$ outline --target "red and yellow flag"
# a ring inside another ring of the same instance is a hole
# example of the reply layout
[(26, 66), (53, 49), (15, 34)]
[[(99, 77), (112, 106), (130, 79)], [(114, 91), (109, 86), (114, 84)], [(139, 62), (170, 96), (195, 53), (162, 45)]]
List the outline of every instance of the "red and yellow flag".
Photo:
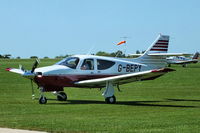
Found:
[(116, 44), (119, 45), (126, 43), (126, 41), (122, 41), (118, 43)]

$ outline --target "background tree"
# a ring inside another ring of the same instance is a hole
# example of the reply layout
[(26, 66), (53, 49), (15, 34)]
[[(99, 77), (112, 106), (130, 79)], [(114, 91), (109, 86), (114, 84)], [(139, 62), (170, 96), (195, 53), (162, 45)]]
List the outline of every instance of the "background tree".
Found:
[(137, 49), (136, 54), (140, 54), (140, 51), (138, 50)]
[(44, 59), (49, 59), (49, 57), (45, 56)]
[(35, 59), (39, 57), (36, 56), (31, 56), (30, 59)]
[(95, 54), (98, 56), (110, 56), (110, 54), (106, 52), (100, 51)]
[(6, 59), (10, 59), (11, 58), (11, 54), (6, 54), (4, 55), (0, 55), (0, 58)]

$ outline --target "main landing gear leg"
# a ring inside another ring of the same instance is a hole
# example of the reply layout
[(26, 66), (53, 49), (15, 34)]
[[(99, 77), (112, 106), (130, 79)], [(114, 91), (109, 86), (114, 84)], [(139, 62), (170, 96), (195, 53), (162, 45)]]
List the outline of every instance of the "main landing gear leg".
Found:
[(61, 92), (55, 91), (52, 93), (57, 96), (57, 100), (60, 101), (67, 101), (67, 94), (65, 92)]
[(112, 83), (113, 82), (107, 81), (106, 84), (106, 89), (103, 93), (102, 95), (105, 97), (105, 102), (111, 104), (117, 103), (116, 102), (116, 97), (114, 95), (114, 87)]
[(47, 99), (46, 98), (44, 95), (44, 88), (42, 87), (40, 87), (40, 91), (41, 95), (39, 99), (39, 103), (42, 104), (46, 104), (47, 103)]

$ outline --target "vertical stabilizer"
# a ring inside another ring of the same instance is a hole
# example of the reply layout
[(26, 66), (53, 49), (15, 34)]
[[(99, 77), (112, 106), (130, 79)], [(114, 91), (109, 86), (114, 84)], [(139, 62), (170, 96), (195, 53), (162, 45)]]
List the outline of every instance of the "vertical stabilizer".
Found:
[(159, 35), (156, 39), (144, 53), (144, 54), (134, 60), (138, 60), (137, 61), (142, 63), (148, 65), (150, 69), (164, 68), (166, 64), (166, 56), (161, 55), (153, 56), (148, 54), (159, 53), (167, 53), (168, 51), (169, 40), (169, 36), (167, 35), (163, 35), (159, 34)]
[(162, 35), (160, 34), (157, 38), (152, 44), (145, 52), (144, 54), (155, 53), (167, 53), (168, 51), (169, 40), (169, 36), (167, 35)]
[(193, 57), (192, 59), (198, 59), (199, 55), (199, 52), (196, 52)]

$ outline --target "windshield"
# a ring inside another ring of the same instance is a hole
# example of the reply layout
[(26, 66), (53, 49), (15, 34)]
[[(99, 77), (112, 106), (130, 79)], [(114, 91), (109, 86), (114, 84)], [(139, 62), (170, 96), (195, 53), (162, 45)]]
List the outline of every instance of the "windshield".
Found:
[(73, 69), (76, 69), (77, 64), (78, 66), (79, 58), (75, 57), (70, 57), (66, 58), (55, 64), (58, 65), (63, 65), (69, 67)]

